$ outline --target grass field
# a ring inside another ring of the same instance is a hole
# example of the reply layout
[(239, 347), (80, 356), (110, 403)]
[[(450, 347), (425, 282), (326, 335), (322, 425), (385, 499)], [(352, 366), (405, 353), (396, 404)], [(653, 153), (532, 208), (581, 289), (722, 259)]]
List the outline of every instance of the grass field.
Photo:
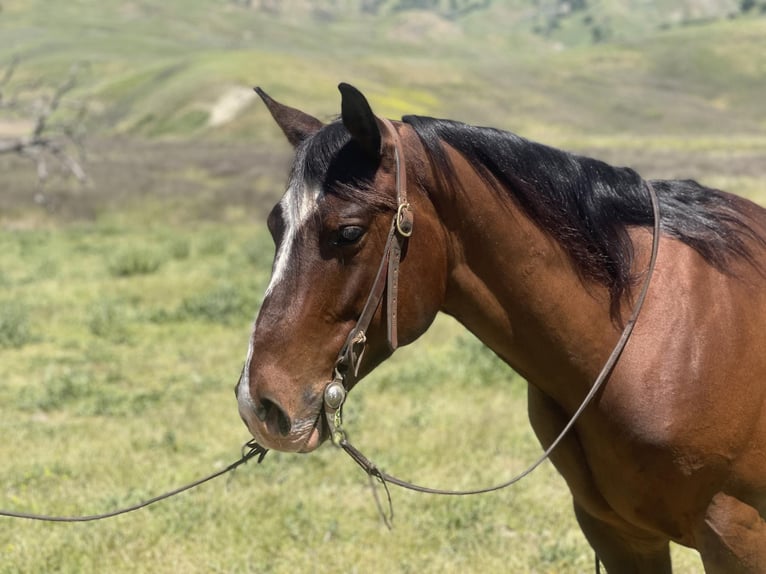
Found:
[[(134, 503), (235, 461), (248, 434), (238, 416), (232, 391), (245, 357), (251, 324), (270, 272), (273, 248), (264, 225), (266, 211), (281, 193), (291, 152), (262, 106), (252, 100), (220, 126), (209, 124), (215, 107), (228, 92), (259, 83), (277, 98), (327, 119), (339, 112), (337, 82), (358, 83), (382, 115), (433, 114), (502, 128), (638, 170), (646, 177), (690, 177), (766, 203), (766, 19), (753, 16), (669, 25), (669, 2), (601, 2), (615, 29), (612, 43), (592, 45), (584, 20), (571, 18), (549, 36), (533, 35), (525, 1), (497, 3), (462, 20), (385, 10), (381, 16), (313, 20), (305, 10), (288, 17), (245, 10), (233, 3), (165, 2), (3, 0), (0, 15), (0, 66), (15, 53), (23, 58), (12, 88), (27, 89), (40, 77), (55, 83), (74, 61), (89, 61), (75, 96), (90, 100), (89, 186), (55, 178), (41, 191), (27, 162), (0, 155), (0, 483), (0, 508), (71, 514), (99, 512)], [(227, 477), (148, 509), (100, 523), (59, 525), (0, 519), (0, 573), (205, 572), (577, 573), (593, 571), (593, 555), (575, 522), (565, 484), (548, 463), (512, 489), (473, 498), (440, 498), (394, 490), (394, 530), (388, 531), (378, 516), (367, 479), (348, 458), (328, 445), (308, 456), (269, 454), (261, 466), (250, 464)], [(386, 470), (419, 482), (456, 489), (500, 482), (525, 466), (541, 452), (527, 422), (525, 384), (452, 320), (442, 316), (420, 341), (400, 351), (354, 390), (344, 414), (352, 440)], [(674, 546), (674, 565), (681, 574), (703, 572), (696, 554)], [(644, 19), (629, 16), (640, 3)]]
[[(95, 512), (134, 502), (235, 461), (247, 434), (237, 415), (232, 389), (244, 356), (250, 323), (268, 272), (271, 247), (262, 230), (242, 220), (188, 226), (145, 221), (144, 211), (114, 219), (106, 215), (93, 222), (3, 232), (0, 259), (2, 298), (0, 307), (0, 401), (3, 407), (0, 481), (3, 507), (61, 513)], [(563, 482), (548, 465), (517, 487), (497, 494), (461, 499), (445, 499), (394, 491), (395, 527), (390, 533), (380, 522), (365, 478), (343, 454), (329, 446), (310, 456), (269, 454), (261, 466), (248, 465), (230, 477), (134, 514), (94, 524), (58, 525), (0, 520), (0, 572), (467, 572), (581, 572), (590, 568), (592, 556), (574, 521)], [(494, 483), (520, 469), (540, 452), (526, 422), (524, 385), (458, 326), (445, 318), (418, 345), (417, 361), (407, 348), (355, 390), (347, 407), (347, 425), (354, 438), (382, 467), (419, 481), (457, 488)]]
[[(226, 176), (213, 150), (172, 143), (103, 150), (104, 174), (126, 186), (139, 158), (148, 174), (133, 179), (136, 186), (149, 186), (153, 193), (108, 196), (96, 189), (60, 190), (54, 212), (31, 208), (18, 197), (16, 210), (5, 210), (0, 239), (0, 402), (3, 406), (0, 484), (2, 507), (61, 513), (92, 513), (135, 502), (235, 461), (247, 434), (238, 417), (232, 390), (244, 358), (250, 325), (268, 276), (273, 249), (262, 222), (264, 207), (237, 190), (249, 156), (237, 146), (218, 151), (231, 164)], [(592, 555), (573, 518), (565, 484), (548, 464), (514, 488), (495, 494), (461, 499), (432, 497), (394, 490), (395, 528), (389, 533), (379, 520), (365, 476), (343, 454), (328, 446), (309, 456), (270, 454), (261, 466), (248, 465), (230, 477), (134, 514), (94, 524), (58, 525), (0, 520), (0, 572), (369, 572), (584, 572), (592, 568)], [(347, 424), (355, 442), (385, 469), (428, 484), (459, 488), (494, 483), (522, 468), (540, 452), (526, 421), (525, 385), (459, 326), (443, 317), (413, 349), (405, 348), (354, 390), (346, 411)], [(691, 175), (705, 181), (732, 184), (764, 203), (766, 151), (761, 141), (699, 140), (693, 150), (663, 139), (638, 149), (607, 137), (576, 142), (578, 149), (615, 161), (627, 161), (650, 175)], [(677, 572), (701, 572), (699, 561), (690, 551), (674, 548)], [(25, 181), (24, 165), (9, 162), (4, 173)], [(221, 199), (225, 181), (235, 190), (227, 202)], [(182, 175), (175, 166), (185, 158), (190, 162)]]

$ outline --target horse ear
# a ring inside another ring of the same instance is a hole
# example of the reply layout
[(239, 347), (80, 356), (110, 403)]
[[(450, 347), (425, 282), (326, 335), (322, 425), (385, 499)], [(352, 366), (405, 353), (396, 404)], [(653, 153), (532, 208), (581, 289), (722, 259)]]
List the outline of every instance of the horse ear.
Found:
[(269, 110), (272, 116), (283, 132), (291, 144), (296, 147), (306, 139), (318, 131), (323, 127), (323, 123), (319, 120), (299, 110), (279, 103), (266, 94), (260, 87), (255, 87), (255, 91), (261, 98)]
[(378, 121), (366, 99), (361, 92), (349, 84), (341, 83), (338, 88), (342, 96), (341, 114), (343, 124), (350, 133), (353, 139), (357, 141), (371, 158), (377, 160), (381, 153), (381, 134)]

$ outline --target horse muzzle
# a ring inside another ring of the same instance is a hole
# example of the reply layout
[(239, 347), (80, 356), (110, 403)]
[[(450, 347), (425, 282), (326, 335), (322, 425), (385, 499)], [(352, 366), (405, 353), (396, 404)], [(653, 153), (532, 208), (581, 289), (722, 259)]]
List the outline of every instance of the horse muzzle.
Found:
[(318, 405), (309, 405), (305, 412), (296, 417), (291, 417), (285, 409), (276, 400), (264, 398), (255, 401), (250, 392), (249, 384), (241, 379), (235, 388), (239, 414), (249, 431), (259, 444), (267, 448), (284, 452), (311, 452), (320, 446), (329, 434), (324, 420), (321, 401)]

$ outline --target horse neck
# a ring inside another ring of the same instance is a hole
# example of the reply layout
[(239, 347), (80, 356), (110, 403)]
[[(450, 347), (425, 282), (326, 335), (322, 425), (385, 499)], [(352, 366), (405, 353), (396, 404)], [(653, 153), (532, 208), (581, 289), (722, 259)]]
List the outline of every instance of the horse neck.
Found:
[(564, 404), (576, 405), (600, 369), (619, 334), (610, 316), (609, 294), (602, 286), (587, 282), (577, 273), (572, 261), (557, 241), (528, 218), (509, 196), (492, 189), (460, 155), (450, 152), (459, 180), (454, 192), (440, 191), (450, 196), (433, 199), (442, 220), (448, 240), (449, 264), (447, 292), (443, 311), (455, 317), (531, 383)]

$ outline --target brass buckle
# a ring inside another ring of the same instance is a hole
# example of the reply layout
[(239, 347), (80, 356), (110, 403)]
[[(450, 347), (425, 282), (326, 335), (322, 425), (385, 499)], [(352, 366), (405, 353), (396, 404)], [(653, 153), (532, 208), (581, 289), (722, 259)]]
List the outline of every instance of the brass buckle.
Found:
[(410, 208), (410, 204), (408, 203), (403, 203), (398, 206), (395, 222), (397, 231), (401, 236), (406, 238), (412, 236), (413, 226), (413, 220)]
[(348, 354), (351, 369), (352, 369), (355, 377), (358, 376), (359, 369), (366, 349), (366, 335), (364, 331), (359, 331), (349, 343)]

